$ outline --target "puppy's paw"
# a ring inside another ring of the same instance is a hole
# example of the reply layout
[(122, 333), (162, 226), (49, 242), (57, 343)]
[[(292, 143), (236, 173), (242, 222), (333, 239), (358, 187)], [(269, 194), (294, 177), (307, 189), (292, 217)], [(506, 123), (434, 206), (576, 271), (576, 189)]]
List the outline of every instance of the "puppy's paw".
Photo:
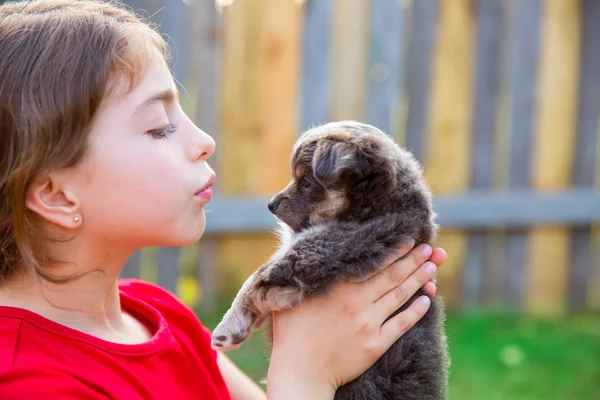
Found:
[(229, 351), (237, 349), (241, 343), (249, 337), (251, 332), (252, 320), (243, 314), (239, 314), (234, 316), (228, 316), (226, 315), (222, 322), (215, 328), (212, 334), (212, 347), (216, 350)]

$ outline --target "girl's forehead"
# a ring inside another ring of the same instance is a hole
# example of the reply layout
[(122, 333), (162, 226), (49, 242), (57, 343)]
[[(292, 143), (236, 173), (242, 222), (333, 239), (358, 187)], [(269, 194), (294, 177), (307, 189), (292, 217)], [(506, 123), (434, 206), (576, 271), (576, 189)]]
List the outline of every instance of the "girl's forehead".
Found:
[(113, 84), (109, 93), (103, 101), (116, 104), (120, 106), (132, 105), (135, 109), (152, 99), (152, 97), (161, 94), (169, 89), (176, 96), (176, 88), (173, 77), (170, 71), (164, 56), (155, 48), (149, 51), (146, 59), (141, 68), (139, 78), (129, 76), (128, 74), (115, 72)]

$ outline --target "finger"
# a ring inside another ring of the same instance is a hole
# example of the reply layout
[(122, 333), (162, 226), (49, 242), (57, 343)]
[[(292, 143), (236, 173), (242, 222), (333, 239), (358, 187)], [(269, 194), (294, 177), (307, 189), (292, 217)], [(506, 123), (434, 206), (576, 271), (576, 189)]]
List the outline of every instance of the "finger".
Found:
[(413, 249), (415, 241), (411, 238), (410, 238), (400, 244), (400, 246), (394, 249), (393, 254), (389, 256), (382, 262), (381, 267), (370, 275), (364, 276), (357, 278), (350, 278), (349, 281), (352, 282), (363, 282), (370, 279), (378, 274), (383, 270), (387, 268), (399, 259), (405, 256)]
[(432, 262), (428, 261), (420, 268), (411, 275), (402, 283), (379, 299), (376, 303), (377, 310), (376, 312), (381, 314), (384, 319), (390, 315), (404, 304), (422, 287), (435, 275), (437, 268)]
[(433, 282), (429, 281), (428, 283), (427, 281), (423, 287), (424, 294), (430, 297), (434, 297), (436, 295), (437, 289), (436, 285)]
[(419, 321), (425, 314), (430, 307), (431, 301), (427, 296), (421, 296), (414, 301), (409, 307), (384, 323), (380, 330), (380, 334), (383, 338), (386, 346), (390, 346)]
[(395, 262), (376, 275), (372, 277), (368, 284), (369, 286), (365, 289), (373, 301), (376, 301), (403, 282), (409, 276), (422, 265), (432, 255), (432, 250), (430, 246), (426, 244), (421, 244), (412, 250), (399, 260)]
[(441, 248), (434, 248), (431, 257), (428, 259), (431, 261), (439, 267), (441, 265), (445, 262), (447, 258), (447, 254), (445, 250)]

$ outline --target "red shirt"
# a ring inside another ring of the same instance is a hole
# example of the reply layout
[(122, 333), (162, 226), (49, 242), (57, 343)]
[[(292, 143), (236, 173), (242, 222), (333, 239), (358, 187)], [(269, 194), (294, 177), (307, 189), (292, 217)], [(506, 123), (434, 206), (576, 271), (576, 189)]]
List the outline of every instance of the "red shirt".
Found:
[(119, 283), (122, 309), (144, 323), (153, 333), (152, 340), (141, 344), (129, 345), (109, 342), (58, 324), (24, 309), (9, 307), (0, 307), (0, 399), (6, 400), (13, 399), (164, 399), (173, 400), (196, 399), (230, 399), (229, 395), (216, 361), (216, 352), (210, 348), (210, 334), (200, 323), (194, 313), (170, 293), (156, 285), (136, 280), (124, 280)]

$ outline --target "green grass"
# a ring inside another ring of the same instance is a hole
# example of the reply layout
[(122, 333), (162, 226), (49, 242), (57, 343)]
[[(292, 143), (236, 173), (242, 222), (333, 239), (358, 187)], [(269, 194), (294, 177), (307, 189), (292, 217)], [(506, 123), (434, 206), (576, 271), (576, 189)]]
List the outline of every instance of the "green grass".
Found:
[(496, 399), (527, 400), (531, 399), (560, 400), (600, 400), (600, 316), (577, 316), (566, 319), (538, 319), (506, 315), (483, 315), (449, 315), (447, 329), (452, 362), (450, 385), (450, 399)]
[[(452, 359), (449, 400), (600, 400), (600, 315), (579, 315), (566, 318), (543, 319), (513, 315), (487, 314), (450, 314), (447, 319), (448, 342)], [(261, 331), (237, 350), (228, 354), (240, 368), (256, 381), (265, 379), (268, 363)], [(214, 315), (200, 315), (204, 323), (210, 328), (214, 328), (219, 318)]]

